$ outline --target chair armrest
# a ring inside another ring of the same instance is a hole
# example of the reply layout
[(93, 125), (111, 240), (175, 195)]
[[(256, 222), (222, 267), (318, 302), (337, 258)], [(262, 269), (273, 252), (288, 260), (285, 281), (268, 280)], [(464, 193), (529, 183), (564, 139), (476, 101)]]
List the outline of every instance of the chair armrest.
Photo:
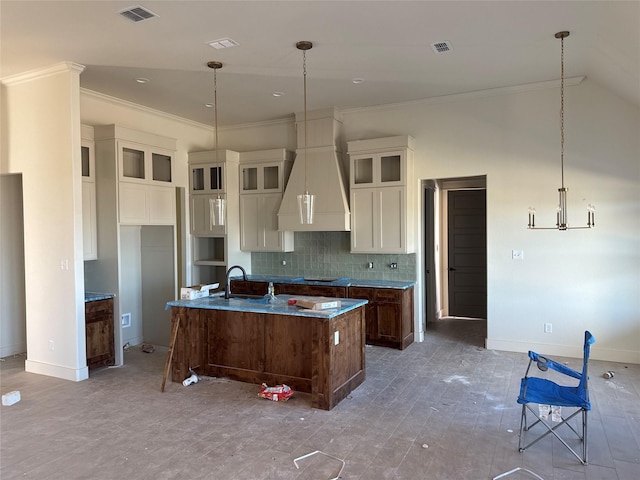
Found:
[(532, 351), (529, 351), (529, 357), (531, 361), (536, 362), (540, 365), (543, 365), (555, 371), (568, 376), (575, 378), (579, 380), (582, 378), (582, 374), (572, 369), (549, 358)]

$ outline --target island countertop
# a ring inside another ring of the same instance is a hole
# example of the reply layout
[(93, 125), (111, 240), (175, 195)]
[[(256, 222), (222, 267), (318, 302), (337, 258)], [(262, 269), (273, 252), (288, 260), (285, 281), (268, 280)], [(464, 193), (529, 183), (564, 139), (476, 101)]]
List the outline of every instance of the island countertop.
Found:
[(101, 300), (105, 300), (108, 299), (113, 298), (116, 296), (114, 294), (108, 293), (95, 292), (85, 291), (84, 297), (85, 299), (85, 303)]
[(179, 300), (167, 302), (165, 309), (173, 307), (235, 311), (272, 314), (314, 317), (332, 318), (355, 309), (368, 303), (368, 300), (341, 298), (341, 307), (339, 308), (324, 310), (316, 310), (302, 309), (294, 305), (289, 305), (288, 300), (297, 296), (293, 295), (277, 295), (275, 303), (269, 303), (267, 298), (235, 298), (225, 299), (221, 293), (217, 293), (212, 296), (191, 300)]

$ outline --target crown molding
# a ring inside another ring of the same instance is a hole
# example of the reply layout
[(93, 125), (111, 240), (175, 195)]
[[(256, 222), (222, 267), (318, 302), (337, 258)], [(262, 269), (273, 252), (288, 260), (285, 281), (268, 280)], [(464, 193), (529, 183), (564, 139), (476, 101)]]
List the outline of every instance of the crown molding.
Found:
[(84, 71), (85, 66), (74, 62), (62, 62), (46, 67), (32, 70), (0, 79), (0, 82), (8, 86), (16, 85), (34, 80), (43, 78), (65, 72), (76, 72), (78, 75)]

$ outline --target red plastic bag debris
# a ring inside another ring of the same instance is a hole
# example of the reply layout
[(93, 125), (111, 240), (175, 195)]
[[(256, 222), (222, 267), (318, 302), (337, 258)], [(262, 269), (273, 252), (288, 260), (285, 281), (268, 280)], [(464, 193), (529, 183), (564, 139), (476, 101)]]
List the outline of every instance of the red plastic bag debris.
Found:
[(277, 385), (273, 387), (269, 387), (266, 383), (261, 384), (261, 389), (258, 395), (259, 397), (269, 399), (273, 401), (285, 401), (289, 399), (294, 393), (293, 389), (286, 385)]

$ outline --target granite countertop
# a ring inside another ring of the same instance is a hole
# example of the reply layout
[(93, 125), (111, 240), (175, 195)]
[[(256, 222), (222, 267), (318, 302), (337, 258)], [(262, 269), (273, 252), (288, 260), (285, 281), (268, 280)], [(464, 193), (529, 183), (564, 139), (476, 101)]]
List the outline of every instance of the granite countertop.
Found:
[(110, 299), (115, 297), (115, 295), (110, 293), (106, 293), (92, 292), (85, 291), (85, 303), (90, 302), (101, 300)]
[(314, 311), (315, 310), (302, 309), (294, 305), (288, 305), (288, 299), (297, 297), (290, 295), (276, 295), (276, 303), (269, 303), (266, 297), (258, 298), (237, 298), (225, 299), (222, 293), (217, 293), (212, 296), (191, 300), (179, 300), (167, 302), (165, 309), (172, 307), (182, 307), (204, 309), (224, 310), (248, 312), (313, 317), (332, 318), (369, 303), (365, 300), (351, 299), (341, 299), (341, 307), (337, 309), (322, 310)]
[[(415, 285), (414, 281), (399, 281), (376, 279), (357, 279), (345, 277), (337, 278), (326, 278), (320, 279), (316, 276), (305, 277), (283, 276), (260, 274), (255, 275), (251, 274), (246, 276), (249, 281), (264, 282), (270, 282), (286, 284), (295, 284), (318, 285), (345, 287), (368, 287), (381, 288), (406, 289)], [(242, 280), (243, 276), (232, 276), (231, 280)]]

